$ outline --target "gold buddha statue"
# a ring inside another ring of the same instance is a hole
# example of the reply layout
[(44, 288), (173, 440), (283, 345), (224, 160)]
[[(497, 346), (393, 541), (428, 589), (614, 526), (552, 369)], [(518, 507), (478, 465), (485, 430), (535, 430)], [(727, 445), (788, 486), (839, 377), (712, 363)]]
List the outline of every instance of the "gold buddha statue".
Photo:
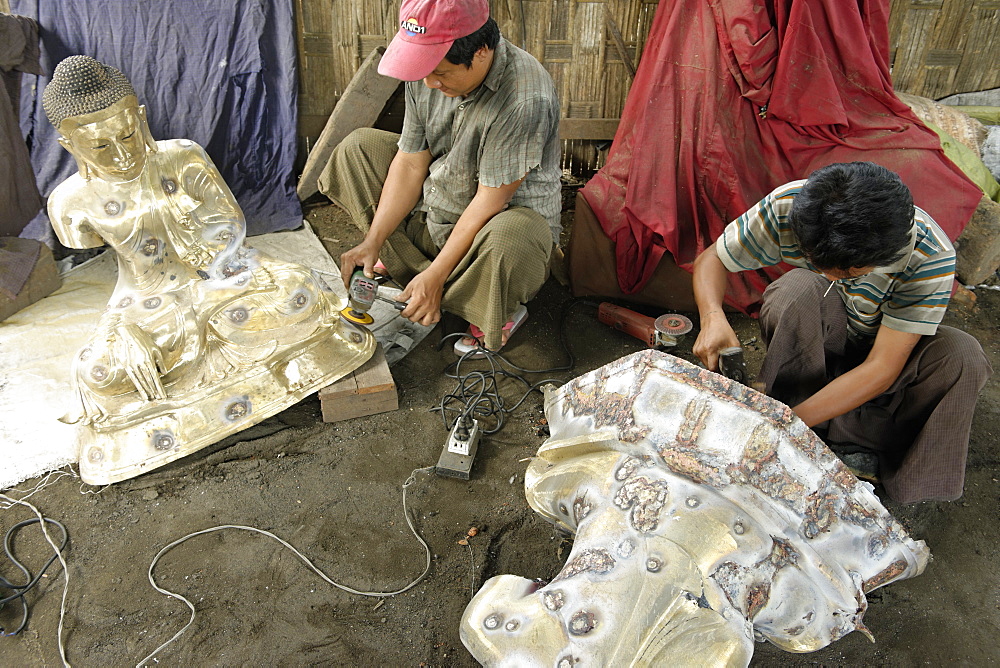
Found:
[(118, 256), (118, 282), (90, 342), (78, 353), (71, 373), (79, 406), (62, 419), (80, 424), (80, 468), (83, 481), (100, 485), (128, 478), (179, 458), (271, 416), (357, 368), (374, 353), (375, 342), (371, 332), (340, 317), (341, 299), (307, 268), (271, 258), (244, 245), (245, 221), (240, 207), (205, 151), (189, 139), (154, 141), (131, 84), (121, 72), (86, 56), (72, 56), (59, 63), (43, 95), (43, 109), (62, 137), (58, 141), (75, 157), (79, 172), (60, 184), (47, 200), (53, 229), (63, 244), (76, 249), (108, 245)]

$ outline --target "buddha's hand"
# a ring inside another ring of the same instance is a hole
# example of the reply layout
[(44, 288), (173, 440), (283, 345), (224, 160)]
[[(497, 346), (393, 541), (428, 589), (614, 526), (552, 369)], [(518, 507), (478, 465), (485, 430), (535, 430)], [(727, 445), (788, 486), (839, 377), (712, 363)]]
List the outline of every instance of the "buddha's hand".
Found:
[(167, 398), (160, 378), (162, 363), (162, 356), (159, 348), (155, 346), (148, 334), (135, 324), (119, 324), (112, 329), (108, 340), (111, 357), (125, 372), (145, 401)]
[(198, 269), (205, 269), (211, 265), (213, 258), (212, 253), (200, 244), (192, 244), (187, 250), (186, 254), (183, 258), (183, 262), (189, 266)]

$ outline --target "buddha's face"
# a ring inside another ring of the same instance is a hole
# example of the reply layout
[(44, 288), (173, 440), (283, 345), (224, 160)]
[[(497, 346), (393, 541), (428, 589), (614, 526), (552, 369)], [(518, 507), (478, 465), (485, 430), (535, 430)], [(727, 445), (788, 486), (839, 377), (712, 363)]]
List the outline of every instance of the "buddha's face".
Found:
[(95, 175), (104, 180), (114, 182), (128, 182), (139, 176), (145, 165), (147, 147), (143, 128), (144, 118), (139, 107), (133, 103), (122, 106), (116, 104), (101, 112), (88, 114), (85, 120), (90, 122), (83, 123), (70, 130), (60, 143)]

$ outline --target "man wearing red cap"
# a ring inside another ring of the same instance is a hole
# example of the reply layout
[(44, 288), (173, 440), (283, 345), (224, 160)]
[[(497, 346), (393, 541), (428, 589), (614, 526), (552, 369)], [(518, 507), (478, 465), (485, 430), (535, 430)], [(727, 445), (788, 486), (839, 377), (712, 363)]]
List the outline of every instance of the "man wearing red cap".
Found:
[[(357, 131), (341, 142), (319, 180), (320, 191), (346, 210), (366, 234), (363, 242), (340, 257), (345, 284), (356, 265), (371, 277), (379, 260), (393, 277), (407, 284), (399, 299), (409, 302), (402, 315), (425, 326), (438, 322), (442, 308), (470, 322), (470, 333), (491, 349), (499, 349), (527, 313), (523, 305), (535, 295), (547, 276), (549, 256), (560, 231), (560, 146), (558, 138), (559, 105), (552, 79), (536, 59), (503, 39), (485, 0), (404, 0), (400, 12), (400, 29), (381, 60), (378, 72), (405, 81), (406, 112), (401, 136), (368, 128)], [(456, 343), (456, 353), (473, 349), (477, 343), (471, 336)]]

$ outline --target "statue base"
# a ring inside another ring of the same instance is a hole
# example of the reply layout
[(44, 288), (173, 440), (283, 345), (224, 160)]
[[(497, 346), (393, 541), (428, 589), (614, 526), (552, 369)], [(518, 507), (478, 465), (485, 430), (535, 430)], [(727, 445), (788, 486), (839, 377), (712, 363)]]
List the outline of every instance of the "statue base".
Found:
[(80, 475), (85, 484), (105, 485), (137, 476), (167, 464), (271, 417), (358, 368), (374, 354), (376, 342), (370, 331), (341, 319), (291, 351), (213, 385), (205, 396), (182, 405), (170, 406), (143, 420), (120, 428), (90, 425), (80, 427)]

